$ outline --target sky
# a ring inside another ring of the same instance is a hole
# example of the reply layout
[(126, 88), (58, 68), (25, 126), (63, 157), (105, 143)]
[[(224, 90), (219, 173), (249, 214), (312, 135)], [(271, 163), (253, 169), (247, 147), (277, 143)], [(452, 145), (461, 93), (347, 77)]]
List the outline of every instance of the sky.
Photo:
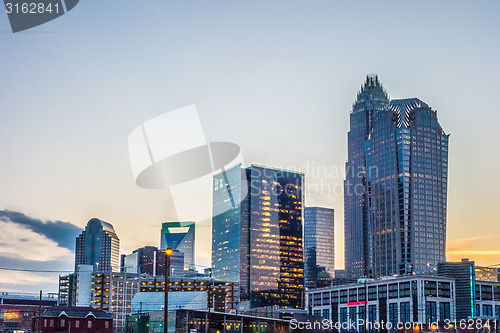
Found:
[[(12, 34), (5, 12), (0, 14), (0, 267), (69, 270), (73, 269), (73, 239), (93, 216), (112, 223), (121, 241), (122, 254), (144, 245), (159, 245), (160, 223), (177, 219), (169, 190), (147, 190), (136, 186), (129, 161), (128, 136), (136, 127), (159, 114), (195, 103), (207, 140), (233, 142), (240, 146), (245, 163), (306, 170), (306, 205), (335, 208), (336, 267), (343, 268), (343, 172), (347, 154), (346, 140), (351, 106), (367, 74), (376, 73), (391, 98), (418, 97), (438, 112), (439, 121), (450, 138), (447, 255), (449, 261), (467, 257), (485, 266), (500, 263), (499, 178), (495, 172), (500, 169), (497, 136), (500, 114), (496, 98), (500, 84), (500, 26), (498, 1), (293, 1), (248, 1), (82, 0), (72, 11), (55, 20), (28, 31)], [(57, 273), (1, 272), (0, 290), (57, 291)], [(210, 219), (197, 222), (197, 263), (201, 268), (210, 264)], [(316, 172), (327, 166), (328, 174)], [(193, 207), (202, 204), (192, 198)]]

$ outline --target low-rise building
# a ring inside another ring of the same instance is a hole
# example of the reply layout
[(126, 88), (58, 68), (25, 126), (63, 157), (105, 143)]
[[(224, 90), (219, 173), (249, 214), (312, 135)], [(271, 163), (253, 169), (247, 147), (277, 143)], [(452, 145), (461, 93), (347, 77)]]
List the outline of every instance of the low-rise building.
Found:
[[(92, 272), (92, 266), (80, 265), (76, 273), (59, 277), (59, 306), (88, 306), (110, 312), (113, 316), (115, 332), (125, 332), (127, 318), (131, 313), (132, 299), (139, 291), (146, 292), (159, 292), (164, 291), (164, 276), (153, 276), (145, 274), (135, 274), (123, 272)], [(237, 301), (237, 284), (218, 281), (208, 278), (185, 278), (171, 277), (170, 282), (170, 292), (185, 291), (206, 291), (208, 295), (207, 300), (207, 307), (219, 312), (229, 312), (236, 309)]]
[(309, 313), (315, 316), (320, 316), (334, 323), (343, 323), (356, 322), (360, 319), (367, 319), (367, 323), (391, 323), (392, 327), (400, 323), (419, 323), (424, 324), (441, 323), (447, 320), (453, 321), (455, 317), (455, 281), (449, 278), (434, 276), (421, 276), (412, 275), (372, 280), (359, 280), (358, 283), (308, 290), (307, 295), (307, 301)]
[(480, 281), (476, 280), (475, 286), (476, 318), (482, 318), (486, 319), (488, 318), (500, 320), (500, 282), (484, 281)]
[[(183, 309), (207, 311), (207, 291), (192, 291), (188, 292), (184, 292), (169, 292), (169, 300), (168, 304), (169, 310)], [(139, 292), (134, 297), (132, 301), (132, 313), (149, 313), (155, 311), (159, 311), (164, 309), (164, 292)]]
[(39, 315), (39, 312), (44, 310), (45, 308), (55, 306), (57, 302), (55, 295), (51, 294), (42, 295), (40, 300), (40, 295), (34, 294), (4, 292), (0, 292), (0, 332), (30, 331), (32, 327), (32, 322), (34, 317)]
[(96, 272), (86, 269), (85, 265), (80, 265), (77, 272), (69, 275), (60, 277), (59, 282), (59, 305), (63, 306), (90, 307), (111, 313), (114, 321), (114, 325), (116, 332), (123, 332), (126, 325), (126, 318), (131, 312), (131, 302), (133, 297), (139, 290), (141, 276), (138, 274), (130, 274), (118, 272), (113, 273), (109, 272)]
[[(169, 311), (168, 318), (168, 332), (224, 332), (228, 333), (251, 332), (282, 333), (280, 332), (306, 332), (305, 330), (293, 329), (290, 324), (290, 320), (279, 319), (235, 314), (194, 310), (178, 309)], [(148, 332), (153, 333), (164, 333), (164, 311), (154, 311), (146, 314), (142, 313), (135, 313), (128, 318), (128, 325), (127, 332), (134, 333)]]
[(111, 314), (104, 311), (95, 309), (91, 307), (79, 307), (57, 306), (45, 309), (41, 315), (41, 319), (35, 318), (33, 325), (33, 330), (42, 333), (67, 332), (76, 333), (85, 333), (89, 332), (98, 333), (113, 333), (113, 322)]
[[(170, 278), (169, 283), (169, 292), (183, 292), (206, 291), (208, 295), (207, 302), (208, 302), (207, 307), (220, 312), (230, 312), (236, 310), (238, 302), (238, 287), (237, 283), (221, 281), (210, 278)], [(140, 292), (164, 292), (164, 276), (157, 276), (141, 280), (140, 287)]]
[(476, 266), (474, 261), (463, 259), (459, 262), (443, 262), (438, 264), (438, 275), (449, 277), (455, 279), (456, 289), (456, 310), (457, 320), (484, 318), (500, 319), (500, 288), (499, 269), (497, 268)]

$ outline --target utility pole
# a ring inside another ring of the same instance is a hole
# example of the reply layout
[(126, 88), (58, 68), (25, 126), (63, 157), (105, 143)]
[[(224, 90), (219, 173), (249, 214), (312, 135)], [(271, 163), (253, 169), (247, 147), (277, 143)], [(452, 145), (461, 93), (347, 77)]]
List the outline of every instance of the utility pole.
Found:
[[(208, 287), (208, 283), (207, 286), (207, 291), (208, 289), (207, 296), (208, 300), (207, 301), (208, 310), (208, 314), (206, 317), (207, 319), (205, 327), (205, 333), (208, 333), (210, 329), (209, 325), (210, 321), (210, 319), (211, 305), (215, 311), (214, 298), (214, 283), (212, 273), (212, 269), (211, 267), (209, 272), (210, 272), (209, 276), (211, 284), (211, 288), (209, 290)], [(210, 302), (211, 299), (211, 304)]]
[(168, 298), (169, 284), (170, 262), (170, 256), (173, 252), (172, 248), (167, 248), (165, 251), (165, 278), (164, 299), (164, 333), (168, 333)]
[(42, 290), (40, 290), (39, 299), (38, 317), (38, 319), (37, 332), (41, 332), (41, 326), (42, 328), (41, 319), (42, 299)]
[(140, 303), (139, 319), (139, 333), (142, 333), (142, 300)]

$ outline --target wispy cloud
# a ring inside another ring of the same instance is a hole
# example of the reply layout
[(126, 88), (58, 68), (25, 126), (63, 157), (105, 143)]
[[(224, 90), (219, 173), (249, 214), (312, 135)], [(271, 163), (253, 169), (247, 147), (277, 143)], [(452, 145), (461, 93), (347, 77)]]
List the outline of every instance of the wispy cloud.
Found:
[(58, 278), (59, 274), (55, 273), (22, 272), (10, 271), (1, 271), (0, 276), (0, 290), (2, 291), (26, 293), (35, 293), (40, 290), (47, 292), (57, 292), (58, 288)]
[(479, 265), (491, 265), (500, 263), (500, 248), (498, 244), (500, 244), (500, 234), (488, 234), (490, 235), (473, 236), (459, 239), (449, 240), (447, 248), (447, 260), (454, 261), (458, 261), (463, 258), (467, 258), (474, 261)]
[[(0, 274), (0, 285), (15, 285), (17, 286), (22, 285), (26, 286), (27, 285), (34, 285), (44, 283), (52, 283), (56, 282), (57, 276), (52, 276), (55, 274), (47, 274), (24, 272), (6, 271), (2, 271), (2, 274)], [(1, 289), (5, 291), (5, 287)]]
[(495, 238), (500, 236), (499, 234), (488, 234), (490, 235), (485, 235), (469, 237), (465, 238), (455, 239), (451, 241), (453, 242), (464, 242), (477, 241), (487, 239)]
[(457, 250), (455, 251), (447, 251), (447, 254), (457, 256), (500, 256), (500, 251), (480, 250), (465, 250), (463, 251)]
[(449, 253), (455, 251), (461, 251), (472, 250), (470, 251), (479, 250), (491, 250), (496, 251), (498, 248), (498, 244), (500, 244), (500, 234), (492, 234), (488, 235), (474, 236), (465, 238), (450, 240), (449, 239), (447, 249)]

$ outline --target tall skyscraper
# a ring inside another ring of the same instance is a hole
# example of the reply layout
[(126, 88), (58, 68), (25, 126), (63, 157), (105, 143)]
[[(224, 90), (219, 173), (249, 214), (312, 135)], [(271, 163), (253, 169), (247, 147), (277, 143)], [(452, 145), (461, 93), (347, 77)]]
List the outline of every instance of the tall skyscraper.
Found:
[(240, 285), (240, 298), (245, 301), (249, 300), (249, 260), (250, 256), (249, 251), (249, 229), (250, 225), (249, 218), (249, 200), (247, 200), (248, 186), (246, 175), (248, 171), (240, 166), (236, 166), (214, 176), (213, 183), (212, 255), (212, 276), (217, 279), (225, 281), (238, 282)]
[(370, 216), (369, 187), (366, 168), (368, 160), (366, 143), (373, 129), (373, 118), (376, 113), (384, 110), (389, 100), (388, 95), (378, 80), (378, 76), (367, 76), (366, 80), (353, 105), (350, 115), (350, 130), (348, 134), (348, 160), (346, 164), (346, 178), (344, 183), (345, 253), (345, 267), (348, 275), (354, 277), (370, 275), (368, 270), (371, 266), (370, 239), (371, 234), (369, 223)]
[(437, 113), (426, 104), (418, 99), (392, 100), (384, 111), (377, 114), (371, 139), (366, 143), (371, 151), (371, 179), (373, 251), (373, 270), (375, 276), (429, 272), (436, 270), (438, 262), (445, 261), (448, 152), (448, 136), (444, 132), (437, 119)]
[(386, 95), (376, 76), (368, 76), (351, 113), (351, 130), (348, 137), (348, 157), (345, 187), (345, 214), (346, 266), (351, 276), (378, 276), (430, 272), (435, 271), (437, 263), (445, 260), (447, 185), (448, 147), (448, 136), (439, 124), (436, 111), (420, 100), (415, 98), (390, 101), (384, 105), (382, 96)]
[(326, 286), (330, 286), (335, 275), (334, 237), (334, 209), (319, 207), (306, 207), (304, 217), (304, 260), (305, 282), (306, 288), (314, 288)]
[(113, 271), (120, 271), (119, 239), (112, 225), (109, 223), (96, 218), (89, 220), (85, 229), (76, 239), (75, 260), (75, 271), (77, 271), (78, 265), (92, 265), (94, 269), (102, 272)]
[(195, 222), (166, 222), (162, 224), (161, 237), (161, 249), (164, 250), (169, 247), (184, 254), (184, 265), (186, 270), (195, 266)]
[(212, 231), (212, 260), (213, 278), (238, 282), (240, 286), (240, 298), (242, 302), (248, 301), (249, 307), (280, 306), (299, 308), (303, 306), (303, 291), (304, 287), (302, 229), (303, 209), (303, 174), (284, 170), (253, 165), (245, 169), (238, 165), (214, 176), (213, 210)]

